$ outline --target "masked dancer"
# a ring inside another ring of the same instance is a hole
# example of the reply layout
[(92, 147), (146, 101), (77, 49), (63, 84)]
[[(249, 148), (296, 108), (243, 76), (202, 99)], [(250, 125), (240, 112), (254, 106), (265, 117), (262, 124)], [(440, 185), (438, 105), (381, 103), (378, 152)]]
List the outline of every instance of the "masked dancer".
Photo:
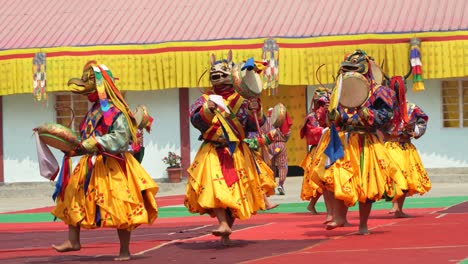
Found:
[(385, 133), (385, 146), (395, 162), (399, 167), (407, 182), (408, 190), (403, 190), (406, 194), (393, 197), (397, 190), (398, 185), (391, 181), (387, 195), (392, 201), (393, 207), (390, 213), (394, 214), (396, 218), (403, 218), (410, 217), (403, 210), (403, 206), (406, 196), (411, 196), (416, 193), (423, 195), (431, 189), (431, 183), (417, 150), (411, 141), (413, 139), (417, 139), (424, 135), (427, 127), (428, 117), (420, 107), (413, 103), (409, 103), (406, 99), (406, 86), (405, 82), (411, 71), (405, 77), (397, 76), (391, 78), (390, 83), (390, 88), (395, 92), (394, 101), (394, 114), (391, 122), (388, 123), (383, 130)]
[[(346, 225), (346, 218), (347, 208), (359, 203), (359, 215), (360, 219), (358, 232), (364, 235), (370, 233), (367, 225), (373, 202), (381, 199), (386, 190), (386, 184), (391, 178), (403, 190), (408, 188), (402, 178), (403, 176), (393, 162), (377, 133), (379, 128), (390, 121), (393, 113), (392, 106), (393, 106), (391, 90), (375, 82), (371, 67), (374, 60), (361, 50), (356, 50), (355, 52), (347, 56), (341, 64), (336, 86), (331, 97), (328, 116), (331, 128), (324, 134), (313, 161), (315, 173), (320, 177), (325, 187), (333, 193), (333, 221), (327, 224), (328, 230)], [(358, 98), (359, 93), (364, 96)]]
[(259, 210), (265, 210), (265, 205), (263, 197), (264, 192), (254, 158), (247, 143), (243, 141), (248, 133), (257, 130), (256, 122), (262, 125), (265, 119), (259, 100), (245, 100), (235, 89), (234, 85), (239, 85), (238, 81), (233, 81), (233, 75), (237, 70), (232, 60), (232, 54), (230, 50), (226, 60), (216, 60), (215, 55), (211, 56), (210, 80), (213, 88), (197, 99), (190, 109), (191, 124), (201, 132), (200, 139), (202, 143), (188, 171), (189, 177), (186, 192), (185, 205), (191, 213), (208, 214), (213, 217), (217, 217), (218, 225), (216, 229), (212, 230), (213, 235), (221, 237), (221, 243), (228, 246), (231, 242), (230, 237), (235, 219), (248, 219)]
[(316, 182), (320, 182), (318, 175), (315, 175), (311, 169), (312, 165), (312, 161), (318, 144), (325, 129), (328, 127), (327, 122), (327, 108), (328, 110), (330, 91), (324, 87), (318, 87), (314, 92), (310, 108), (311, 110), (305, 119), (304, 123), (300, 131), (300, 137), (305, 139), (308, 147), (310, 146), (308, 153), (301, 163), (301, 166), (304, 170), (304, 174), (301, 192), (301, 199), (304, 200), (309, 201), (307, 208), (313, 215), (319, 214), (314, 206), (323, 193), (327, 214), (324, 224), (332, 221), (332, 193), (325, 188), (323, 188)]
[[(129, 248), (131, 231), (142, 224), (150, 224), (154, 222), (158, 213), (155, 198), (158, 189), (157, 185), (134, 157), (129, 150), (129, 146), (138, 144), (136, 123), (132, 113), (120, 92), (114, 84), (114, 78), (110, 70), (104, 65), (92, 61), (85, 65), (82, 77), (69, 80), (68, 85), (75, 85), (72, 92), (86, 96), (92, 105), (80, 125), (81, 144), (71, 153), (66, 153), (53, 197), (56, 201), (56, 205), (52, 212), (56, 217), (62, 219), (68, 226), (68, 240), (59, 245), (53, 245), (54, 250), (61, 252), (81, 250), (80, 229), (84, 228), (88, 229), (102, 227), (116, 228), (120, 242), (120, 253), (116, 260), (129, 260), (131, 256)], [(72, 172), (70, 156), (83, 155)]]

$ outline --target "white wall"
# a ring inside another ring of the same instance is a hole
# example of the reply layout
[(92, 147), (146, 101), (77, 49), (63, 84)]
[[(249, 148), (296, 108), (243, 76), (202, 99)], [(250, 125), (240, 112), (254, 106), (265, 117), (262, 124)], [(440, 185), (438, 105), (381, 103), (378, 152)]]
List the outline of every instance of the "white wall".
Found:
[(428, 127), (425, 135), (417, 140), (413, 141), (419, 151), (425, 167), (430, 168), (459, 167), (468, 167), (468, 128), (443, 128), (442, 115), (441, 80), (425, 80), (425, 91), (414, 93), (411, 89), (411, 82), (408, 83), (408, 88), (407, 98), (421, 107), (429, 117)]
[[(430, 168), (468, 167), (468, 128), (443, 128), (442, 117), (441, 80), (425, 80), (425, 90), (421, 92), (415, 93), (411, 90), (412, 84), (411, 80), (408, 83), (407, 99), (412, 102), (420, 106), (426, 113), (429, 117), (428, 127), (425, 135), (419, 139), (413, 141), (419, 152), (422, 160), (425, 167)], [(316, 86), (309, 86), (307, 89), (308, 108)]]
[(147, 106), (150, 115), (154, 118), (151, 133), (145, 133), (144, 138), (145, 150), (145, 154), (141, 165), (145, 168), (152, 178), (167, 178), (166, 170), (167, 166), (162, 161), (169, 151), (174, 152), (180, 156), (179, 101), (179, 96), (178, 89), (167, 89), (165, 90), (134, 92), (126, 92), (125, 97), (130, 108), (133, 110), (140, 104)]
[[(35, 140), (33, 136), (32, 129), (45, 122), (54, 122), (53, 106), (55, 102), (53, 94), (49, 94), (50, 101), (47, 106), (35, 105), (31, 95), (12, 95), (3, 97), (4, 157), (4, 174), (6, 183), (17, 182), (27, 182), (48, 181), (39, 175)], [(179, 106), (178, 101), (178, 89), (167, 89), (167, 90), (136, 92), (126, 92), (126, 99), (132, 111), (139, 103), (147, 106), (151, 115), (155, 118), (150, 135), (145, 132), (145, 155), (142, 165), (153, 178), (166, 178), (166, 165), (161, 161), (169, 150), (180, 154)], [(63, 156), (60, 151), (52, 149), (60, 165)]]
[[(5, 182), (26, 182), (47, 181), (39, 175), (35, 141), (33, 136), (32, 129), (45, 122), (54, 120), (54, 98), (51, 93), (48, 107), (33, 103), (32, 95), (27, 95), (15, 95), (3, 97), (4, 156)], [(443, 128), (441, 118), (441, 82), (437, 80), (425, 81), (426, 90), (415, 94), (409, 88), (408, 99), (418, 104), (429, 116), (429, 125), (426, 133), (421, 139), (413, 141), (420, 153), (425, 166), (429, 168), (460, 167), (468, 167), (468, 128)], [(142, 165), (153, 178), (166, 178), (166, 166), (161, 160), (170, 150), (180, 154), (180, 141), (178, 89), (167, 89), (167, 90), (132, 92), (126, 92), (126, 99), (132, 111), (138, 104), (145, 104), (155, 120), (150, 134), (145, 132), (145, 155)], [(192, 161), (201, 143), (198, 139), (200, 133), (190, 124), (190, 155)], [(199, 89), (189, 89), (189, 100), (191, 105), (201, 94)], [(307, 90), (309, 104), (311, 99), (314, 87), (309, 86)], [(60, 152), (54, 150), (57, 160), (61, 162), (62, 156)]]
[[(32, 95), (28, 94), (26, 95), (19, 95), (3, 96), (3, 130), (4, 136), (3, 140), (4, 148), (4, 179), (6, 183), (14, 182), (47, 181), (40, 176), (37, 160), (36, 145), (32, 130), (33, 128), (38, 126), (47, 121), (53, 120), (54, 113), (53, 108), (53, 102), (46, 106), (34, 103)], [(55, 152), (59, 162), (60, 163), (59, 153)]]

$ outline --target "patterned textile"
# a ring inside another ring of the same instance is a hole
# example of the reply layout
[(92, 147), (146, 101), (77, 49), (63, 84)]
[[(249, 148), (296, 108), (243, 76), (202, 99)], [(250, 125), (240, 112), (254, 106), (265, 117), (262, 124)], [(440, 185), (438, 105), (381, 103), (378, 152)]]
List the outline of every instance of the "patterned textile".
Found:
[(280, 180), (279, 182), (279, 186), (283, 186), (285, 180), (288, 172), (288, 163), (286, 142), (287, 142), (290, 136), (290, 130), (284, 135), (279, 128), (274, 128), (271, 123), (269, 117), (265, 120), (265, 124), (261, 127), (265, 134), (266, 133), (273, 130), (276, 130), (276, 133), (272, 133), (273, 137), (272, 143), (268, 146), (268, 150), (271, 156), (270, 166), (273, 171), (275, 176), (278, 176)]
[(69, 179), (64, 191), (64, 195), (56, 200), (57, 204), (52, 213), (69, 225), (80, 226), (85, 228), (108, 227), (131, 230), (142, 224), (151, 224), (157, 217), (157, 208), (155, 196), (159, 188), (152, 179), (130, 153), (126, 152), (131, 138), (126, 119), (122, 114), (116, 114), (110, 128), (103, 125), (100, 105), (96, 103), (88, 113), (80, 127), (84, 140), (92, 138), (96, 140), (100, 153), (90, 154), (85, 154), (80, 160)]
[[(243, 140), (249, 132), (256, 132), (255, 117), (262, 125), (265, 117), (261, 114), (256, 116), (248, 109), (248, 102), (237, 93), (233, 91), (229, 94), (223, 95), (224, 104), (228, 107), (230, 114), (223, 110), (217, 110), (213, 114), (207, 107), (208, 93), (197, 99), (190, 109), (191, 124), (201, 132), (200, 140), (203, 141), (188, 171), (189, 177), (186, 192), (185, 205), (191, 213), (209, 214), (214, 217), (213, 208), (229, 208), (234, 218), (247, 219), (258, 211), (265, 209), (263, 194), (271, 192), (262, 179), (265, 171), (258, 168), (260, 164), (255, 162), (255, 158), (248, 146)], [(233, 160), (222, 167), (219, 152), (228, 153), (222, 158)], [(232, 177), (236, 177), (237, 181), (231, 181)], [(233, 165), (229, 168), (225, 168), (229, 164)]]
[(397, 137), (401, 138), (406, 141), (412, 137), (409, 133), (411, 131), (418, 131), (417, 135), (414, 135), (416, 139), (420, 137), (424, 134), (426, 130), (427, 124), (429, 118), (422, 109), (413, 103), (407, 102), (408, 123), (412, 128), (409, 132), (405, 127), (404, 122), (400, 120), (396, 125), (395, 122), (389, 122), (385, 127), (384, 125), (383, 131), (390, 137)]
[(38, 102), (42, 101), (44, 106), (47, 101), (48, 97), (46, 91), (46, 54), (42, 52), (39, 52), (34, 55), (33, 62), (33, 96), (34, 100)]
[[(408, 195), (418, 194), (423, 195), (431, 189), (431, 182), (423, 165), (416, 147), (410, 142), (405, 142), (407, 143), (387, 141), (385, 145), (392, 159), (398, 166), (405, 178), (408, 188)], [(394, 197), (394, 193), (400, 191), (396, 189), (400, 186), (394, 182), (389, 182), (390, 187), (391, 187), (386, 195), (390, 198)]]
[(305, 119), (302, 127), (300, 131), (300, 139), (305, 138), (306, 144), (311, 146), (309, 151), (303, 160), (300, 165), (304, 169), (304, 173), (300, 197), (303, 200), (309, 200), (314, 197), (323, 193), (322, 187), (316, 183), (321, 181), (313, 172), (313, 162), (316, 151), (324, 129), (327, 125), (327, 107), (330, 101), (330, 90), (324, 87), (319, 87), (314, 92), (311, 104), (311, 110)]
[[(66, 224), (85, 228), (108, 227), (131, 230), (142, 224), (152, 224), (157, 217), (158, 212), (155, 197), (158, 190), (157, 185), (128, 150), (131, 143), (139, 143), (136, 134), (137, 126), (134, 118), (120, 92), (113, 82), (114, 79), (109, 69), (103, 65), (99, 65), (94, 61), (90, 61), (85, 65), (82, 77), (69, 79), (69, 84), (74, 84), (79, 88), (73, 88), (72, 92), (83, 95), (87, 95), (89, 100), (94, 103), (80, 125), (81, 146), (71, 153), (65, 155), (62, 167), (53, 197), (56, 201), (56, 205), (52, 212), (56, 217), (62, 219)], [(77, 165), (70, 176), (71, 168), (71, 155), (82, 155)]]
[[(408, 186), (408, 195), (412, 195), (416, 193), (423, 194), (427, 192), (431, 189), (431, 183), (420, 157), (415, 146), (411, 142), (412, 137), (416, 139), (424, 135), (427, 125), (428, 117), (423, 111), (423, 110), (413, 103), (407, 102), (408, 124), (405, 124), (401, 118), (399, 123), (392, 122), (391, 125), (386, 127), (385, 134), (385, 145), (395, 163), (398, 164)], [(395, 190), (399, 187), (393, 182), (389, 182), (393, 187), (387, 195), (391, 199)]]
[[(346, 109), (340, 106), (329, 114), (330, 121), (339, 129), (338, 135), (344, 148), (344, 157), (338, 160), (329, 168), (325, 170), (326, 158), (324, 152), (328, 145), (330, 138), (330, 132), (326, 132), (317, 148), (315, 156), (312, 161), (313, 166), (311, 169), (312, 177), (317, 185), (327, 188), (334, 193), (336, 198), (344, 201), (346, 205), (351, 206), (358, 202), (375, 201), (381, 199), (385, 192), (390, 187), (387, 183), (392, 181), (399, 184), (400, 189), (405, 191), (408, 187), (402, 180), (403, 176), (393, 162), (381, 141), (377, 136), (376, 132), (379, 127), (390, 121), (393, 114), (392, 109), (392, 91), (383, 86), (378, 86), (365, 104), (357, 109)], [(402, 191), (395, 196), (402, 196)]]
[(259, 174), (261, 186), (263, 191), (265, 195), (270, 196), (274, 194), (275, 194), (275, 189), (277, 185), (274, 177), (274, 173), (266, 161), (263, 152), (266, 151), (265, 148), (261, 148), (263, 149), (255, 150), (257, 151), (251, 150), (254, 158), (256, 167)]
[(307, 154), (300, 165), (304, 169), (304, 173), (300, 197), (303, 200), (310, 200), (311, 198), (323, 193), (323, 189), (316, 182), (321, 181), (316, 177), (314, 182), (313, 165), (312, 161), (313, 161), (317, 146), (322, 136), (322, 132), (326, 126), (326, 104), (328, 101), (328, 93), (317, 93), (316, 91), (315, 95), (321, 95), (314, 99), (314, 104), (313, 111), (306, 118), (300, 132), (300, 137), (306, 139), (307, 145), (311, 145), (310, 151)]
[(312, 198), (323, 193), (323, 190), (321, 186), (316, 183), (320, 181), (320, 179), (313, 180), (313, 174), (311, 168), (313, 164), (312, 163), (316, 150), (317, 146), (311, 146), (310, 150), (303, 160), (300, 165), (304, 169), (304, 173), (302, 185), (301, 192), (300, 196), (302, 200), (308, 201)]

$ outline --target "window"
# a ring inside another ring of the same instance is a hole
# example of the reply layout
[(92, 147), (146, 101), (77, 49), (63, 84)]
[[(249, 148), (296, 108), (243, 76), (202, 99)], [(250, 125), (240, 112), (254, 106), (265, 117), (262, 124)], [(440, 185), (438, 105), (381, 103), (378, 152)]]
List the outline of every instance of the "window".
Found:
[(443, 116), (442, 114), (443, 122), (443, 127), (455, 127), (457, 128), (468, 127), (468, 80), (452, 80), (448, 81), (442, 81), (442, 100)]
[(55, 106), (56, 110), (56, 123), (63, 125), (70, 128), (74, 131), (79, 131), (79, 126), (81, 122), (85, 116), (89, 108), (88, 104), (88, 100), (86, 96), (69, 93), (57, 93), (56, 96), (56, 102)]

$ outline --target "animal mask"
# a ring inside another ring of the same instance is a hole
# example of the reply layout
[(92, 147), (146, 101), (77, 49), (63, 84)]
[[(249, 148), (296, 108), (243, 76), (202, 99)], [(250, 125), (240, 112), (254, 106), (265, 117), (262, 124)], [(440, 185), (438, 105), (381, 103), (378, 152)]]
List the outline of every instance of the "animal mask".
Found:
[(68, 86), (72, 85), (73, 83), (76, 87), (72, 87), (72, 92), (77, 94), (86, 95), (90, 94), (96, 91), (96, 83), (95, 72), (93, 68), (93, 66), (97, 66), (97, 62), (95, 61), (88, 61), (90, 62), (86, 63), (83, 69), (83, 73), (81, 78), (73, 78), (68, 81)]
[(212, 85), (216, 86), (224, 84), (228, 84), (228, 85), (233, 83), (232, 78), (232, 73), (234, 65), (232, 61), (232, 53), (231, 49), (228, 53), (227, 60), (218, 60), (217, 62), (215, 55), (213, 54), (211, 55), (211, 59), (210, 80), (212, 84)]
[(314, 92), (314, 94), (311, 102), (311, 106), (309, 110), (309, 112), (316, 111), (319, 106), (321, 105), (326, 106), (330, 101), (331, 89), (327, 88), (322, 86), (323, 87), (318, 87)]
[(68, 81), (68, 86), (73, 84), (77, 86), (72, 88), (72, 92), (83, 95), (88, 95), (95, 92), (98, 94), (100, 107), (103, 115), (104, 124), (110, 126), (113, 121), (113, 113), (118, 109), (125, 117), (128, 123), (133, 142), (138, 142), (138, 138), (136, 136), (136, 130), (137, 128), (135, 119), (126, 102), (122, 95), (114, 83), (114, 78), (111, 71), (103, 64), (99, 65), (96, 61), (90, 61), (83, 67), (83, 73), (81, 78), (73, 78)]
[(345, 57), (345, 60), (341, 63), (340, 70), (342, 72), (357, 72), (366, 75), (369, 69), (369, 60), (374, 60), (363, 51), (359, 49), (357, 50), (351, 54)]

